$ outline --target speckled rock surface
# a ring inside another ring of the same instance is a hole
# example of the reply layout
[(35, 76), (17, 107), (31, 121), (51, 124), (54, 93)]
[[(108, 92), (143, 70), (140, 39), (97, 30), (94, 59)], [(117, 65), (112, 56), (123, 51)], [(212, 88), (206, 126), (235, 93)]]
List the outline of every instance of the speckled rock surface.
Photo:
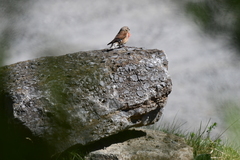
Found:
[(168, 62), (163, 51), (155, 49), (149, 49), (145, 50), (141, 48), (130, 47), (112, 50), (97, 50), (70, 54), (54, 57), (45, 57), (21, 62), (0, 68), (0, 79), (3, 84), (2, 94), (10, 100), (1, 108), (4, 113), (9, 114), (7, 117), (12, 119), (7, 121), (24, 128), (32, 133), (26, 138), (34, 142), (34, 137), (39, 137), (50, 146), (49, 149), (51, 154), (61, 152), (74, 145), (79, 144), (84, 145), (132, 127), (148, 125), (158, 121), (162, 113), (162, 109), (166, 104), (168, 95), (170, 94), (172, 84), (167, 70)]
[(193, 151), (192, 147), (188, 146), (183, 138), (170, 134), (165, 133), (160, 131), (143, 129), (137, 129), (138, 132), (141, 131), (146, 135), (136, 138), (127, 140), (121, 143), (116, 143), (109, 146), (103, 149), (94, 151), (84, 158), (87, 160), (193, 160)]

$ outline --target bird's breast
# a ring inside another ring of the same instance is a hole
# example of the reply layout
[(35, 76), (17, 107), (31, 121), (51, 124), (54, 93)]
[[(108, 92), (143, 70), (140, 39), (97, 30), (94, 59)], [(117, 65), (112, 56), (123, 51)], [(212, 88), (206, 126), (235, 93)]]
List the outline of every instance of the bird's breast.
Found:
[(128, 32), (127, 35), (128, 39), (131, 35), (130, 32)]

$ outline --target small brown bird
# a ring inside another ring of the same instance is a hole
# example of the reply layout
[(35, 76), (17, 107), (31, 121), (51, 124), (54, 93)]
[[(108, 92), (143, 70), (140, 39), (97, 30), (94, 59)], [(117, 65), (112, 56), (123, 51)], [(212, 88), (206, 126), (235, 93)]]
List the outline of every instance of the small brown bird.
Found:
[(111, 44), (110, 48), (112, 48), (113, 44), (115, 47), (115, 44), (117, 44), (119, 48), (124, 46), (124, 45), (128, 40), (131, 35), (130, 33), (130, 29), (126, 26), (124, 26), (124, 28), (123, 26), (113, 40), (109, 43), (106, 45), (110, 45)]

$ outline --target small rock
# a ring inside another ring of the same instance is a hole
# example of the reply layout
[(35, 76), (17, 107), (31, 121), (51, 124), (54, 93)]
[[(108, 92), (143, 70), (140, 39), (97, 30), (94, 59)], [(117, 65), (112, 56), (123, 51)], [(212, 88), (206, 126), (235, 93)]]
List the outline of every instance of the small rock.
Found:
[(126, 141), (113, 144), (106, 148), (94, 151), (90, 153), (86, 156), (86, 160), (133, 160), (137, 159), (142, 160), (163, 160), (161, 159), (168, 160), (193, 160), (193, 148), (187, 145), (184, 139), (180, 137), (162, 132), (160, 131), (144, 129), (137, 129), (137, 131), (141, 131), (145, 133), (145, 136), (143, 136), (136, 138), (126, 140)]

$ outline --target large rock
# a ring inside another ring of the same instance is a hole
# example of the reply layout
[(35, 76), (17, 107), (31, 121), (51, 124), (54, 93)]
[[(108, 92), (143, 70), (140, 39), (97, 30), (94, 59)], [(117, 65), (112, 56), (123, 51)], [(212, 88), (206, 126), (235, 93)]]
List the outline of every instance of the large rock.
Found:
[[(132, 47), (112, 50), (99, 50), (69, 54), (55, 57), (45, 57), (21, 62), (0, 68), (0, 78), (2, 86), (1, 93), (2, 100), (1, 113), (2, 117), (5, 117), (2, 124), (13, 124), (12, 130), (17, 134), (21, 131), (22, 138), (26, 141), (36, 144), (40, 141), (43, 146), (48, 145), (47, 149), (51, 155), (57, 153), (61, 152), (77, 144), (85, 145), (89, 143), (119, 132), (128, 128), (152, 124), (160, 118), (163, 108), (167, 102), (167, 98), (171, 91), (171, 80), (167, 72), (168, 62), (163, 51), (155, 49), (147, 50)], [(5, 129), (4, 132), (7, 136), (9, 130)]]
[(193, 148), (187, 145), (184, 139), (175, 135), (165, 133), (160, 131), (155, 130), (139, 129), (131, 130), (132, 134), (139, 135), (134, 138), (131, 138), (123, 142), (115, 143), (103, 149), (98, 150), (91, 152), (87, 157), (86, 155), (86, 160), (193, 160)]

